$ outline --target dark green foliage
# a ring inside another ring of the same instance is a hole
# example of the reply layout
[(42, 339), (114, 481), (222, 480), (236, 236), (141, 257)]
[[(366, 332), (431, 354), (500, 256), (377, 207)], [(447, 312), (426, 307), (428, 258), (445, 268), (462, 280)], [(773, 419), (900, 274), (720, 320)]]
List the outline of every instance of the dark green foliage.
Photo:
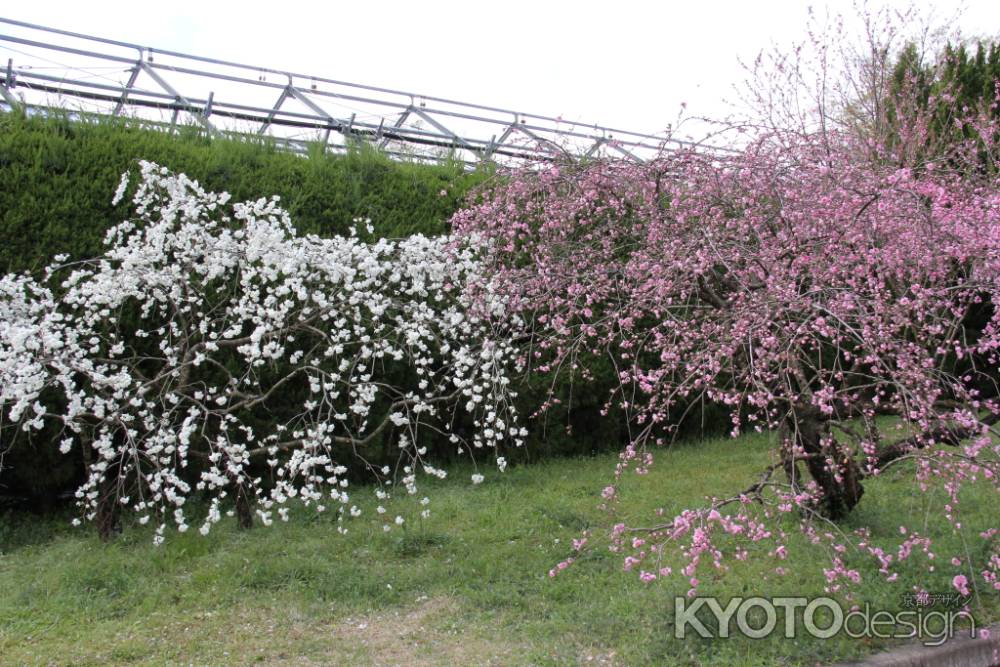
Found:
[(985, 44), (980, 42), (975, 45), (975, 55), (971, 54), (969, 49), (964, 44), (957, 47), (948, 44), (935, 74), (935, 85), (940, 89), (950, 90), (954, 97), (952, 104), (957, 109), (967, 108), (976, 109), (983, 107), (992, 107), (993, 114), (997, 116), (997, 109), (995, 105), (996, 86), (1000, 79), (1000, 46), (996, 43)]
[[(81, 259), (102, 253), (105, 229), (130, 215), (127, 202), (113, 208), (110, 203), (122, 173), (139, 159), (150, 160), (193, 177), (209, 190), (230, 192), (236, 201), (279, 195), (300, 234), (345, 234), (358, 217), (371, 217), (377, 236), (398, 237), (416, 233), (431, 235), (446, 232), (449, 217), (465, 200), (470, 190), (490, 179), (488, 172), (467, 173), (459, 163), (436, 166), (394, 162), (370, 150), (359, 149), (340, 156), (326, 155), (318, 144), (307, 158), (287, 153), (265, 139), (227, 140), (209, 139), (196, 128), (185, 128), (173, 135), (140, 127), (130, 120), (45, 118), (6, 112), (0, 118), (0, 271), (38, 271), (60, 252)], [(619, 448), (629, 437), (625, 418), (613, 409), (607, 418), (600, 413), (617, 383), (612, 366), (599, 360), (590, 365), (594, 379), (532, 376), (520, 387), (519, 411), (526, 418), (551, 396), (561, 401), (539, 418), (525, 420), (530, 432), (526, 449), (504, 453), (513, 462), (562, 455), (586, 455)], [(47, 508), (58, 495), (67, 496), (82, 480), (82, 460), (78, 450), (64, 456), (57, 451), (58, 433), (45, 431), (32, 436), (8, 431), (0, 445), (0, 496), (26, 497), (33, 506)], [(427, 445), (437, 460), (455, 459), (455, 451), (444, 438), (435, 438), (427, 431)], [(396, 452), (390, 429), (370, 457), (381, 463), (393, 463)], [(682, 433), (697, 434), (704, 431), (700, 409), (683, 425)], [(717, 415), (707, 421), (709, 431), (718, 432), (729, 420)], [(298, 401), (303, 389), (289, 388), (288, 402)]]
[(984, 120), (1000, 121), (1000, 105), (997, 87), (1000, 82), (1000, 43), (979, 41), (973, 45), (948, 45), (933, 58), (924, 57), (915, 44), (908, 44), (899, 54), (891, 71), (890, 92), (886, 116), (890, 138), (898, 138), (913, 128), (926, 124), (923, 157), (933, 159), (935, 155), (947, 155), (950, 149), (970, 140), (976, 142), (978, 168), (993, 171), (997, 170), (996, 157), (979, 138), (979, 129), (969, 121), (976, 120), (981, 127)]
[(101, 252), (105, 229), (128, 215), (127, 203), (115, 209), (109, 204), (122, 173), (138, 159), (150, 160), (197, 179), (206, 189), (230, 192), (237, 201), (278, 194), (301, 234), (345, 234), (357, 217), (370, 217), (380, 236), (395, 237), (418, 233), (430, 235), (445, 232), (447, 219), (462, 202), (470, 188), (486, 179), (487, 173), (467, 173), (459, 163), (436, 166), (394, 162), (372, 150), (357, 149), (346, 155), (327, 155), (317, 146), (307, 159), (284, 151), (265, 138), (240, 140), (210, 139), (192, 128), (174, 135), (143, 128), (128, 120), (27, 117), (18, 113), (0, 114), (0, 271), (39, 270), (61, 251), (76, 257), (91, 257)]
[[(122, 173), (140, 159), (153, 161), (195, 178), (209, 190), (230, 192), (236, 201), (279, 195), (300, 234), (346, 234), (358, 217), (370, 217), (379, 236), (396, 237), (419, 233), (432, 236), (446, 231), (448, 218), (464, 200), (469, 189), (487, 179), (488, 172), (469, 173), (458, 163), (436, 166), (395, 162), (371, 150), (358, 149), (341, 156), (327, 155), (318, 144), (306, 158), (286, 152), (264, 137), (242, 140), (210, 139), (195, 128), (183, 128), (175, 135), (141, 127), (128, 119), (49, 117), (30, 117), (20, 113), (2, 113), (0, 119), (0, 269), (5, 272), (40, 271), (56, 254), (65, 253), (76, 259), (100, 255), (106, 228), (130, 215), (127, 202), (113, 208), (110, 203)], [(66, 494), (81, 482), (82, 464), (78, 451), (64, 456), (57, 451), (58, 433), (46, 431), (32, 435), (6, 430), (0, 446), (0, 496), (22, 496), (34, 507), (45, 508), (60, 494)]]

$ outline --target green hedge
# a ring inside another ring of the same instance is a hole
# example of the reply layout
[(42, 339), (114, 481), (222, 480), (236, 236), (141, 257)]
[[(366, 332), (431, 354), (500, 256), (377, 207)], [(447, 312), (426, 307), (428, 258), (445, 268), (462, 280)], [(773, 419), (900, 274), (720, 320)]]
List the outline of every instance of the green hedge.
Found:
[[(492, 177), (488, 172), (468, 173), (461, 164), (428, 165), (394, 162), (372, 151), (357, 150), (342, 156), (328, 155), (318, 148), (305, 157), (289, 154), (265, 139), (245, 140), (211, 139), (192, 127), (173, 135), (140, 127), (128, 120), (27, 117), (18, 113), (0, 113), (0, 269), (6, 272), (35, 271), (46, 265), (56, 253), (67, 253), (74, 257), (91, 257), (103, 251), (103, 237), (108, 226), (128, 216), (127, 203), (113, 208), (110, 203), (122, 172), (139, 159), (151, 160), (197, 179), (206, 189), (230, 192), (237, 201), (279, 194), (299, 233), (344, 234), (358, 217), (370, 217), (379, 236), (398, 237), (415, 233), (438, 234), (447, 230), (447, 221), (473, 189)], [(571, 385), (567, 377), (558, 379), (554, 394), (564, 402), (541, 419), (528, 423), (531, 433), (526, 449), (507, 453), (516, 461), (556, 455), (585, 455), (619, 447), (628, 434), (620, 414), (604, 419), (599, 413), (615, 380), (612, 368), (598, 373), (597, 382)], [(54, 434), (41, 433), (30, 442), (22, 438), (0, 442), (0, 494), (26, 496), (43, 505), (79, 484), (82, 466), (57, 452)], [(521, 387), (520, 411), (527, 417), (547, 396), (552, 378), (536, 377)], [(454, 453), (447, 443), (436, 453), (445, 458)]]
[[(190, 126), (172, 134), (145, 128), (128, 119), (51, 117), (31, 116), (16, 113), (0, 113), (0, 269), (5, 272), (38, 271), (60, 252), (79, 258), (101, 254), (106, 228), (129, 215), (127, 202), (113, 208), (110, 203), (122, 173), (140, 159), (153, 161), (197, 179), (206, 189), (230, 192), (237, 201), (278, 194), (300, 233), (334, 234), (347, 232), (357, 217), (370, 217), (378, 235), (396, 237), (419, 233), (434, 235), (446, 231), (448, 218), (463, 203), (469, 190), (490, 177), (488, 172), (468, 173), (459, 162), (440, 165), (395, 162), (371, 150), (356, 150), (344, 155), (328, 155), (318, 145), (305, 157), (286, 152), (266, 138), (212, 139)], [(80, 482), (81, 464), (57, 452), (55, 433), (38, 433), (30, 442), (24, 434), (6, 431), (0, 446), (0, 496), (7, 494), (30, 497), (39, 505), (48, 505), (58, 494), (74, 488)]]
[(436, 166), (394, 162), (372, 150), (357, 150), (345, 155), (328, 155), (318, 147), (306, 159), (282, 150), (267, 139), (210, 139), (191, 127), (173, 135), (140, 127), (130, 120), (100, 119), (71, 120), (66, 117), (28, 117), (19, 113), (0, 113), (0, 268), (7, 272), (39, 269), (55, 254), (65, 252), (77, 258), (101, 253), (105, 228), (128, 215), (126, 204), (114, 209), (110, 203), (121, 174), (138, 159), (150, 160), (188, 174), (210, 190), (229, 191), (237, 201), (279, 194), (300, 233), (334, 234), (346, 232), (356, 217), (371, 217), (378, 235), (394, 237), (415, 233), (436, 234), (445, 231), (447, 219), (464, 200), (470, 188), (484, 181), (488, 173), (467, 173), (459, 163)]

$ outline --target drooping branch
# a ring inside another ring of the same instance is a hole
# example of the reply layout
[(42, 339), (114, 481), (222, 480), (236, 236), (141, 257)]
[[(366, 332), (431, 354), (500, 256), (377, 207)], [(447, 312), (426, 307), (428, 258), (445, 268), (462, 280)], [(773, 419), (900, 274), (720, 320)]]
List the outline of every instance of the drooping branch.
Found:
[(873, 469), (881, 470), (894, 461), (916, 450), (920, 450), (937, 445), (945, 445), (955, 447), (960, 446), (963, 441), (982, 434), (982, 428), (997, 424), (1000, 420), (1000, 414), (990, 413), (980, 419), (978, 424), (974, 426), (944, 426), (937, 429), (898, 440), (879, 449), (872, 464)]

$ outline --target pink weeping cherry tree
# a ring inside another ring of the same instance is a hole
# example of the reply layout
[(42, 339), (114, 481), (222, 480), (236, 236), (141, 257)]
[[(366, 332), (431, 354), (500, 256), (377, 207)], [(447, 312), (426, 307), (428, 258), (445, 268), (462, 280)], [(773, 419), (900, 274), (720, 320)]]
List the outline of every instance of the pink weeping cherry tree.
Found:
[[(606, 356), (616, 367), (621, 386), (607, 402), (629, 410), (636, 428), (604, 497), (609, 505), (618, 499), (618, 483), (626, 469), (643, 473), (653, 461), (654, 445), (668, 442), (677, 415), (704, 400), (728, 408), (733, 436), (748, 430), (770, 432), (775, 444), (775, 462), (728, 497), (714, 498), (643, 529), (615, 525), (612, 546), (646, 582), (676, 573), (689, 580), (694, 595), (701, 565), (723, 567), (725, 557), (746, 558), (747, 541), (773, 541), (772, 556), (786, 557), (781, 516), (798, 516), (809, 539), (829, 546), (832, 563), (824, 572), (831, 592), (857, 582), (859, 575), (841, 556), (850, 546), (874, 557), (887, 580), (897, 579), (896, 567), (915, 550), (930, 550), (927, 537), (904, 526), (899, 552), (876, 546), (863, 529), (851, 534), (838, 526), (863, 500), (869, 480), (905, 463), (915, 467), (914, 489), (943, 488), (948, 498), (937, 510), (960, 528), (959, 492), (966, 483), (979, 482), (1000, 493), (1000, 368), (1000, 181), (982, 156), (996, 154), (997, 125), (988, 117), (966, 109), (967, 142), (931, 143), (927, 105), (896, 97), (894, 124), (866, 124), (856, 108), (847, 119), (821, 107), (819, 119), (783, 127), (761, 122), (736, 153), (680, 151), (646, 164), (602, 161), (516, 172), (453, 219), (456, 231), (489, 240), (494, 291), (524, 320), (530, 342), (521, 352), (525, 368), (587, 374), (586, 360)], [(1000, 590), (997, 530), (981, 533), (986, 556), (975, 564), (978, 582)], [(678, 573), (664, 563), (670, 544), (685, 562)], [(971, 581), (962, 574), (955, 586), (967, 593)]]

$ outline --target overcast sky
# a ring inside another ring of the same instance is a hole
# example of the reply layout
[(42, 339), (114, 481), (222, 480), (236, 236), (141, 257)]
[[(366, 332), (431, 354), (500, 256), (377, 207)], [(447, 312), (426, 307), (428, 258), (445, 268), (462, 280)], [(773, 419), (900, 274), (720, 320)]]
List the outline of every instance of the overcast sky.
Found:
[[(360, 83), (404, 89), (415, 93), (447, 97), (646, 132), (658, 132), (675, 118), (683, 101), (694, 114), (719, 115), (743, 74), (737, 60), (749, 60), (773, 43), (789, 44), (803, 37), (810, 3), (821, 12), (827, 3), (784, 0), (728, 2), (709, 0), (666, 2), (621, 0), (589, 3), (512, 0), (488, 2), (438, 0), (343, 2), (271, 1), (267, 3), (175, 0), (163, 2), (54, 0), (7, 0), (0, 9), (0, 16), (162, 48)], [(964, 33), (994, 36), (1000, 33), (1000, 1), (970, 0), (959, 23)], [(917, 2), (943, 19), (953, 14), (957, 4)], [(829, 2), (832, 7), (850, 12), (850, 3)]]

